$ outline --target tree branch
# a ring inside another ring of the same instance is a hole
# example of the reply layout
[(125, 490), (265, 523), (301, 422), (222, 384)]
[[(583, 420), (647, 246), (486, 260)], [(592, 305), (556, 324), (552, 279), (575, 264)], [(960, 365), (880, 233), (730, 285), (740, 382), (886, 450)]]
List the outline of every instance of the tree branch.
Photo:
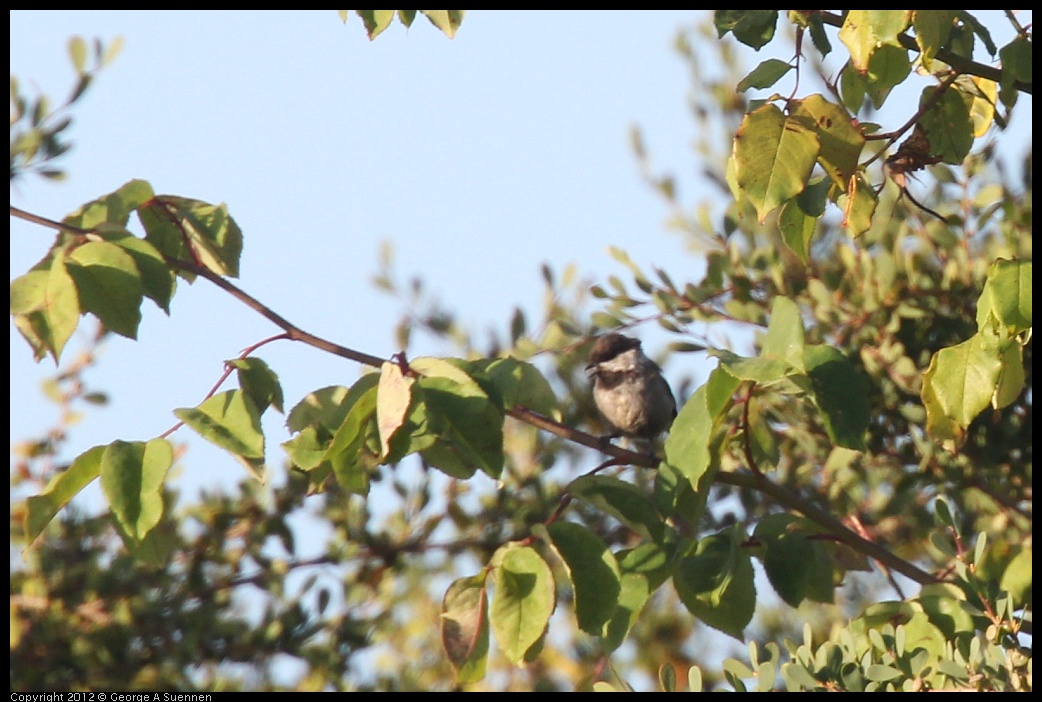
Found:
[[(948, 50), (943, 48), (937, 51), (935, 58), (952, 67), (956, 72), (973, 75), (997, 82), (1001, 82), (1002, 70), (998, 68), (977, 62), (955, 54)], [(844, 16), (828, 11), (819, 11), (824, 23), (838, 28), (843, 26)], [(902, 47), (912, 51), (920, 52), (920, 48), (915, 39), (903, 31), (897, 38)], [(1019, 91), (1028, 94), (1032, 94), (1032, 84), (1017, 80), (1013, 82), (1013, 87)]]
[[(881, 546), (858, 535), (826, 510), (772, 482), (764, 474), (753, 471), (749, 474), (722, 472), (717, 475), (716, 482), (762, 492), (783, 506), (798, 512), (820, 525), (841, 542), (921, 584), (941, 582), (939, 578), (894, 555)], [(198, 264), (164, 256), (169, 265), (206, 279), (282, 329), (288, 338), (365, 365), (380, 367), (386, 359), (354, 350), (305, 332), (221, 276)], [(562, 424), (522, 406), (516, 406), (505, 411), (508, 416), (570, 441), (607, 454), (622, 464), (656, 468), (660, 462), (657, 457), (604, 443), (602, 438)], [(95, 232), (37, 216), (12, 206), (11, 215), (42, 226), (88, 236)]]

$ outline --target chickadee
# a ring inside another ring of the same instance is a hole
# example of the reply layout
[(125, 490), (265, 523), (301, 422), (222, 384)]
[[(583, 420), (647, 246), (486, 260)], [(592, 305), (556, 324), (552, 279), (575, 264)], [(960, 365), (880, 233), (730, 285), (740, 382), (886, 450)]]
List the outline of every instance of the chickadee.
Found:
[(677, 413), (676, 401), (658, 365), (642, 353), (641, 341), (616, 333), (609, 333), (598, 338), (592, 349), (587, 370), (593, 379), (593, 398), (600, 412), (615, 431), (614, 436), (625, 436), (643, 439), (654, 439), (669, 428)]

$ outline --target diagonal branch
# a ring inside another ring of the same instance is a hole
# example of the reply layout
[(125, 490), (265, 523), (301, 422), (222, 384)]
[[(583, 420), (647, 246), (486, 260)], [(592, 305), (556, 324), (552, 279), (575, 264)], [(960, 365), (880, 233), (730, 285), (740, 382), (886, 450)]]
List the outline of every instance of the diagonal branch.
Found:
[[(821, 526), (841, 542), (921, 584), (941, 582), (939, 578), (898, 557), (883, 547), (857, 534), (826, 510), (806, 499), (772, 482), (762, 473), (721, 472), (715, 479), (720, 483), (762, 492), (783, 506), (798, 512)], [(196, 263), (164, 257), (169, 265), (206, 279), (282, 329), (287, 338), (362, 364), (378, 367), (384, 363), (385, 359), (348, 348), (304, 331), (223, 277)], [(603, 452), (619, 463), (655, 468), (659, 461), (653, 456), (605, 444), (601, 438), (562, 424), (522, 406), (516, 406), (506, 411), (510, 417), (575, 443)], [(72, 232), (79, 235), (90, 236), (94, 232), (38, 216), (12, 206), (10, 215), (45, 227)], [(1025, 622), (1024, 631), (1029, 631), (1029, 622)]]

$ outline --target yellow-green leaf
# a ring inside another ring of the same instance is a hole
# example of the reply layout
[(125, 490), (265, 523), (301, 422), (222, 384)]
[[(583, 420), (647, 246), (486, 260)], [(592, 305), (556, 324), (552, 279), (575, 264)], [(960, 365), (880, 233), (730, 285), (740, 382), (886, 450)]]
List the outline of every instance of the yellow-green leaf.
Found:
[(454, 38), (455, 34), (462, 22), (466, 10), (420, 10), (428, 19), (428, 20), (450, 38)]
[(32, 543), (56, 514), (77, 494), (100, 474), (102, 456), (106, 447), (97, 445), (75, 458), (69, 467), (55, 475), (40, 494), (27, 498), (26, 525), (27, 541)]
[(173, 462), (173, 447), (166, 439), (155, 439), (148, 442), (130, 442), (116, 441), (104, 448), (100, 463), (100, 474), (102, 488), (110, 503), (114, 515), (125, 533), (139, 543), (160, 521), (163, 511), (162, 487), (167, 473)]
[(801, 192), (806, 185), (820, 149), (817, 137), (806, 117), (786, 116), (774, 104), (767, 104), (746, 115), (736, 134), (734, 142), (734, 157), (737, 185), (754, 206), (761, 222), (772, 211)]
[(530, 547), (510, 544), (502, 548), (494, 559), (493, 577), (494, 591), (490, 616), (492, 629), (499, 645), (507, 659), (519, 667), (523, 665), (529, 652), (541, 642), (556, 604), (555, 587), (551, 570), (538, 553)]
[(927, 428), (934, 438), (943, 441), (953, 440), (957, 443), (961, 442), (965, 429), (976, 416), (989, 405), (994, 394), (1001, 370), (1001, 363), (996, 344), (989, 342), (984, 333), (978, 333), (965, 342), (939, 351), (933, 357), (925, 374), (921, 396), (927, 413)]
[(77, 327), (80, 313), (80, 303), (75, 284), (67, 269), (63, 251), (57, 251), (51, 263), (44, 292), (44, 307), (42, 311), (43, 327), (37, 331), (41, 333), (43, 341), (57, 362), (65, 345)]
[(68, 270), (75, 282), (82, 310), (93, 313), (109, 330), (132, 339), (136, 337), (141, 318), (142, 286), (140, 274), (132, 256), (120, 247), (108, 242), (89, 242), (74, 249), (68, 257)]
[(211, 397), (195, 408), (182, 408), (174, 410), (175, 415), (208, 441), (237, 455), (253, 459), (264, 459), (264, 437), (261, 430), (259, 413), (251, 400), (240, 390), (229, 390)]
[(855, 67), (864, 74), (868, 69), (868, 64), (873, 52), (879, 47), (885, 45), (899, 46), (898, 36), (908, 25), (910, 17), (910, 10), (850, 10), (838, 34), (839, 39), (848, 49)]

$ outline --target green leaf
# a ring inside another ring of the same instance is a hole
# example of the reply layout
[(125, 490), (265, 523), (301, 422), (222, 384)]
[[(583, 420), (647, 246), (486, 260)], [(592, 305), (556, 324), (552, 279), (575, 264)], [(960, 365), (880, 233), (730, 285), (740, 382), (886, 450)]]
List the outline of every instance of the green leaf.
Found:
[(603, 626), (613, 615), (617, 606), (621, 587), (620, 582), (621, 574), (614, 556), (601, 539), (586, 527), (576, 523), (564, 521), (555, 521), (547, 527), (553, 548), (562, 559), (571, 578), (575, 595), (575, 610), (580, 629), (598, 636)]
[(676, 692), (676, 672), (671, 661), (661, 665), (658, 672), (659, 681), (662, 691), (669, 692)]
[(32, 350), (34, 360), (38, 362), (47, 355), (49, 348), (45, 340), (47, 333), (47, 325), (43, 313), (33, 312), (27, 314), (15, 315), (12, 320), (16, 328), (30, 346)]
[(441, 631), (443, 646), (457, 674), (457, 682), (461, 684), (480, 681), (484, 676), (489, 646), (488, 606), (484, 576), (472, 576), (455, 580), (449, 587), (443, 599), (441, 614)]
[(999, 409), (1012, 404), (1020, 395), (1026, 384), (1026, 372), (1023, 359), (1023, 349), (1019, 343), (1011, 340), (1003, 340), (998, 343), (1001, 368), (998, 382), (991, 403), (994, 408)]
[(876, 109), (881, 108), (894, 88), (904, 82), (910, 73), (912, 66), (908, 51), (901, 47), (885, 45), (878, 48), (870, 57), (868, 73), (864, 75), (866, 91)]
[(975, 628), (973, 618), (967, 610), (965, 594), (955, 586), (947, 583), (926, 584), (917, 598), (930, 622), (940, 630), (946, 639), (952, 640), (965, 634), (973, 632)]
[(802, 319), (798, 305), (787, 297), (777, 296), (773, 302), (768, 330), (761, 351), (761, 357), (778, 359), (799, 370), (804, 370), (804, 332)]
[(1013, 597), (1016, 608), (1030, 607), (1032, 602), (1032, 574), (1033, 560), (1032, 555), (1033, 551), (1030, 541), (1024, 546), (1019, 548), (1003, 572), (999, 585), (1002, 590), (1007, 592)]
[(561, 415), (556, 397), (549, 383), (540, 371), (531, 364), (511, 357), (492, 360), (486, 364), (479, 364), (486, 372), (498, 390), (505, 407), (509, 409), (520, 406), (559, 420)]
[(378, 387), (366, 383), (367, 389), (353, 402), (342, 424), (337, 430), (324, 458), (331, 465), (333, 472), (342, 488), (352, 493), (364, 495), (369, 492), (369, 473), (379, 463), (378, 444), (374, 443), (378, 436), (376, 425), (376, 415)]
[(790, 63), (777, 59), (769, 59), (762, 62), (737, 84), (736, 91), (740, 93), (752, 89), (764, 89), (772, 86), (793, 68)]
[(412, 399), (411, 389), (415, 380), (402, 374), (401, 367), (396, 363), (386, 362), (381, 366), (380, 380), (378, 385), (376, 414), (381, 446), (381, 456), (386, 458), (390, 452), (390, 440), (405, 421)]
[(961, 443), (965, 429), (976, 416), (988, 406), (997, 388), (1002, 366), (998, 350), (995, 344), (988, 341), (985, 334), (979, 332), (964, 343), (938, 351), (933, 357), (925, 374), (921, 395), (927, 414), (927, 429), (934, 438), (940, 441), (954, 440), (956, 444)]
[(829, 201), (828, 197), (831, 186), (829, 179), (824, 177), (818, 177), (811, 180), (808, 185), (800, 194), (796, 200), (801, 210), (810, 217), (820, 217), (824, 212)]
[(735, 527), (700, 540), (694, 554), (681, 560), (673, 580), (680, 599), (691, 613), (708, 625), (742, 641), (742, 632), (752, 618), (756, 597), (753, 569), (747, 551), (741, 545), (745, 535), (739, 526)]
[(969, 12), (964, 10), (956, 10), (959, 19), (972, 29), (974, 35), (980, 38), (989, 54), (993, 57), (997, 51), (997, 47), (993, 40), (989, 31), (976, 17)]
[(83, 488), (100, 475), (102, 456), (107, 447), (97, 445), (76, 457), (68, 468), (54, 475), (40, 494), (27, 498), (27, 505), (25, 527), (29, 545), (35, 540), (60, 509), (69, 503)]
[(418, 10), (397, 10), (399, 21), (408, 28), (414, 20)]
[(519, 667), (524, 664), (528, 655), (542, 640), (555, 607), (555, 586), (550, 568), (533, 548), (509, 543), (494, 557), (493, 580), (495, 588), (490, 615), (492, 629), (499, 645), (507, 659)]
[(637, 486), (609, 476), (587, 475), (576, 479), (568, 485), (567, 491), (575, 497), (610, 514), (639, 535), (661, 543), (665, 534), (666, 527), (662, 518), (657, 512), (651, 502)]
[[(966, 76), (956, 80), (954, 87), (959, 90), (968, 104), (973, 137), (978, 138), (984, 136), (996, 122), (997, 84), (993, 81), (974, 76)], [(977, 196), (978, 200), (989, 192), (989, 188), (985, 187), (978, 191)], [(989, 187), (1000, 188), (996, 183)], [(987, 202), (992, 202), (990, 197)]]
[(75, 284), (67, 269), (64, 251), (58, 249), (52, 259), (44, 292), (44, 303), (39, 329), (34, 324), (34, 330), (38, 331), (45, 346), (50, 351), (57, 362), (65, 345), (78, 325), (80, 310), (80, 303)]
[(997, 260), (990, 266), (984, 288), (978, 301), (976, 318), (978, 329), (982, 330), (992, 324), (996, 324), (1003, 328), (1011, 335), (1017, 335), (1032, 328), (1032, 261)]
[[(298, 434), (283, 445), (295, 466), (310, 473), (309, 478), (313, 490), (321, 490), (326, 479), (334, 470), (332, 464), (326, 460), (326, 455), (352, 407), (370, 390), (376, 388), (380, 377), (378, 373), (366, 373), (350, 389), (342, 386), (330, 386), (310, 393), (291, 410), (287, 418), (287, 427)], [(363, 471), (354, 471), (345, 463), (339, 464), (340, 479), (364, 492), (368, 489), (368, 468), (376, 465), (379, 456), (366, 455)], [(361, 458), (360, 454), (351, 454), (347, 455)], [(367, 445), (361, 442), (356, 448)]]
[(780, 213), (778, 225), (785, 243), (805, 264), (809, 260), (810, 241), (813, 235), (818, 218), (807, 215), (799, 205), (798, 198), (789, 201), (784, 204)]
[(878, 682), (884, 682), (902, 677), (903, 673), (895, 667), (881, 664), (871, 664), (866, 667), (865, 672), (866, 677), (870, 680)]
[(372, 41), (389, 26), (395, 15), (395, 10), (355, 10), (356, 14), (361, 18), (365, 26), (369, 39)]
[(228, 365), (236, 368), (240, 387), (261, 414), (265, 411), (268, 406), (272, 406), (279, 412), (283, 412), (283, 393), (277, 375), (262, 359), (255, 357), (227, 361)]
[(241, 230), (228, 213), (225, 205), (213, 205), (196, 200), (173, 196), (156, 196), (137, 210), (146, 232), (146, 240), (153, 244), (162, 254), (177, 259), (199, 262), (202, 266), (218, 274), (237, 278), (239, 271), (239, 260), (243, 243)]
[(349, 410), (361, 395), (371, 388), (376, 386), (379, 380), (379, 374), (371, 373), (362, 376), (350, 389), (343, 386), (329, 386), (315, 391), (304, 397), (290, 412), (287, 417), (287, 425), (290, 430), (296, 432), (308, 427), (320, 428), (332, 435), (342, 424)]
[[(719, 368), (712, 371), (706, 383), (698, 389), (681, 409), (665, 442), (666, 463), (678, 471), (690, 484), (693, 491), (702, 497), (703, 504), (715, 474), (717, 465), (711, 448), (717, 428), (731, 403), (733, 394), (741, 382), (734, 376)], [(698, 523), (699, 514), (689, 514), (684, 517), (693, 523)]]
[(847, 228), (851, 236), (858, 237), (870, 228), (878, 200), (877, 196), (873, 188), (864, 181), (861, 175), (852, 180), (852, 185), (847, 192), (839, 196), (837, 203), (843, 210), (844, 214), (842, 225)]
[(320, 436), (319, 429), (313, 426), (308, 426), (303, 429), (291, 439), (281, 444), (293, 465), (304, 471), (311, 471), (323, 464), (332, 438), (331, 436)]
[(118, 521), (114, 522), (131, 556), (136, 560), (149, 566), (162, 567), (167, 565), (174, 550), (181, 542), (175, 525), (168, 519), (162, 518), (170, 511), (164, 505), (164, 511), (158, 524), (146, 534), (143, 539), (137, 540), (129, 535)]
[(770, 384), (784, 380), (801, 373), (800, 369), (795, 367), (787, 361), (781, 358), (760, 356), (752, 358), (743, 358), (725, 350), (713, 350), (709, 355), (719, 357), (721, 367), (738, 380), (750, 381), (762, 384)]
[(166, 439), (154, 439), (148, 442), (128, 442), (116, 441), (104, 448), (100, 462), (101, 486), (110, 504), (114, 515), (122, 530), (135, 541), (140, 542), (160, 521), (163, 511), (163, 486), (168, 470), (173, 465), (173, 446)]
[(44, 309), (46, 305), (46, 291), (49, 275), (48, 269), (34, 269), (15, 279), (10, 285), (10, 315), (23, 315)]
[(602, 643), (609, 652), (621, 646), (629, 632), (636, 623), (638, 616), (654, 592), (672, 575), (674, 562), (674, 549), (664, 548), (650, 541), (645, 541), (631, 549), (624, 549), (618, 552), (615, 557), (621, 573), (620, 590), (617, 606), (610, 620), (604, 624), (602, 635)]
[[(64, 218), (63, 223), (84, 229), (97, 230), (104, 224), (113, 224), (125, 228), (131, 214), (154, 197), (154, 193), (149, 182), (142, 180), (130, 180), (118, 189), (85, 204)], [(131, 236), (124, 228), (125, 235)]]
[(771, 41), (775, 33), (778, 16), (777, 10), (715, 10), (714, 15), (714, 24), (720, 39), (730, 31), (738, 41), (758, 50)]
[(851, 115), (841, 106), (827, 100), (821, 95), (816, 94), (795, 102), (793, 114), (804, 117), (815, 132), (820, 148), (818, 161), (835, 185), (845, 191), (849, 184), (850, 178), (857, 173), (859, 160), (865, 141), (859, 129), (855, 127)]
[(428, 19), (435, 26), (451, 39), (453, 38), (462, 22), (466, 10), (420, 10)]
[(867, 77), (855, 68), (852, 61), (848, 61), (841, 71), (838, 87), (843, 104), (850, 112), (857, 113), (864, 105), (867, 89)]
[(1019, 81), (1030, 85), (1032, 81), (1033, 59), (1033, 46), (1030, 36), (1026, 37), (1018, 35), (1008, 44), (1002, 47), (999, 53), (1002, 66), (1000, 81), (1003, 102), (1008, 109), (1014, 104), (1019, 93), (1014, 82)]
[(785, 116), (774, 104), (767, 104), (746, 115), (736, 134), (734, 142), (734, 160), (738, 187), (756, 208), (758, 218), (762, 223), (768, 214), (803, 190), (807, 183), (819, 152), (818, 140), (806, 117)]
[(922, 53), (921, 62), (928, 67), (936, 54), (947, 43), (956, 15), (956, 11), (937, 9), (933, 10), (913, 10), (912, 25), (915, 31), (915, 39)]
[(503, 412), (474, 378), (455, 364), (443, 359), (417, 358), (409, 365), (423, 376), (417, 380), (413, 391), (425, 407), (428, 430), (437, 435), (439, 440), (421, 452), (430, 463), (456, 477), (469, 477), (477, 467), (497, 480), (504, 464), (502, 441)]
[[(946, 163), (958, 165), (962, 163), (972, 147), (974, 139), (973, 135), (974, 129), (970, 114), (973, 98), (955, 90), (946, 90), (921, 117), (919, 123), (925, 130), (929, 141), (931, 154), (939, 157)], [(920, 100), (920, 107), (933, 100), (938, 87), (930, 86), (923, 90)]]
[(821, 599), (813, 595), (827, 594), (827, 601), (831, 601), (833, 576), (828, 556), (821, 542), (807, 538), (814, 533), (813, 528), (801, 519), (789, 514), (774, 514), (766, 517), (759, 522), (754, 532), (754, 539), (762, 545), (764, 568), (771, 584), (782, 599), (792, 607), (798, 607), (804, 599)]
[(851, 10), (847, 14), (838, 34), (839, 39), (848, 49), (855, 67), (862, 73), (867, 71), (871, 55), (882, 45), (899, 46), (898, 35), (908, 26), (911, 13), (906, 10)]
[(93, 313), (109, 330), (135, 340), (141, 319), (140, 307), (143, 297), (141, 277), (133, 258), (119, 246), (106, 242), (89, 242), (76, 248), (70, 253), (68, 270), (75, 283), (82, 310)]
[(165, 312), (169, 315), (169, 304), (175, 289), (175, 273), (166, 263), (159, 252), (148, 242), (126, 232), (121, 236), (112, 236), (105, 234), (104, 225), (98, 230), (108, 241), (124, 250), (131, 256), (140, 275), (140, 282), (143, 294), (150, 299)]
[(212, 443), (238, 456), (253, 459), (264, 459), (264, 436), (261, 429), (259, 414), (252, 400), (241, 390), (229, 390), (218, 394), (206, 400), (195, 408), (180, 408), (173, 411), (175, 415), (203, 437)]
[(813, 399), (821, 413), (829, 439), (836, 445), (860, 451), (866, 450), (865, 437), (870, 421), (869, 382), (838, 349), (823, 345), (806, 347), (805, 358)]
[(629, 632), (635, 624), (640, 613), (652, 594), (647, 577), (640, 573), (622, 573), (620, 580), (620, 589), (617, 605), (610, 620), (605, 623), (601, 633), (603, 645), (607, 651), (613, 651), (621, 646)]

